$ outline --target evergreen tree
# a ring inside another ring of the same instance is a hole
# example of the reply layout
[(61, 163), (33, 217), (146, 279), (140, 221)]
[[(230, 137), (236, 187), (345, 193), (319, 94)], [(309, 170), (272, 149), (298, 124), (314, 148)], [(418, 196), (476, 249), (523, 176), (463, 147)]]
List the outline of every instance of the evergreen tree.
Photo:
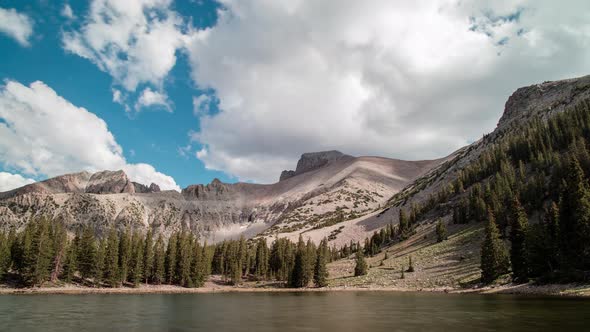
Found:
[(526, 281), (528, 277), (527, 246), (526, 242), (528, 225), (528, 220), (526, 214), (519, 201), (518, 198), (514, 198), (511, 209), (511, 245), (510, 254), (514, 280)]
[(256, 266), (255, 273), (258, 278), (266, 278), (268, 271), (268, 248), (266, 243), (266, 239), (259, 239), (257, 245), (256, 249), (256, 253), (255, 266)]
[(66, 251), (64, 264), (63, 269), (63, 275), (64, 281), (68, 282), (68, 283), (72, 282), (75, 274), (78, 269), (78, 265), (77, 258), (78, 254), (77, 252), (79, 244), (79, 239), (77, 235), (72, 242), (68, 245)]
[(178, 259), (176, 272), (178, 284), (184, 287), (192, 287), (191, 271), (192, 255), (192, 239), (187, 232), (183, 231), (180, 236), (177, 249), (177, 255)]
[(53, 262), (50, 279), (53, 283), (57, 282), (63, 271), (63, 267), (67, 249), (67, 233), (64, 226), (61, 222), (57, 223), (53, 229), (52, 235), (53, 239), (53, 249), (54, 253), (53, 258)]
[(143, 236), (137, 232), (132, 236), (132, 243), (131, 268), (130, 270), (131, 274), (131, 280), (132, 284), (136, 287), (140, 284), (143, 279), (143, 275), (144, 269), (143, 265), (144, 259), (143, 251), (144, 249), (144, 245)]
[(205, 279), (205, 275), (204, 266), (206, 262), (204, 255), (204, 251), (202, 250), (200, 245), (198, 241), (194, 241), (193, 248), (193, 253), (192, 258), (193, 260), (191, 266), (191, 275), (192, 283), (194, 287), (201, 287), (204, 283)]
[(146, 235), (145, 242), (144, 251), (143, 249), (144, 257), (143, 265), (144, 271), (143, 273), (144, 281), (146, 284), (153, 279), (154, 254), (153, 241), (153, 234), (151, 229), (149, 229)]
[(166, 273), (166, 280), (168, 284), (173, 284), (177, 278), (176, 273), (177, 255), (177, 251), (178, 237), (176, 233), (170, 236), (167, 247), (165, 263)]
[(166, 251), (163, 238), (160, 233), (156, 242), (154, 252), (154, 258), (153, 279), (153, 283), (158, 285), (165, 282), (165, 267)]
[(405, 213), (403, 209), (400, 208), (399, 213), (399, 226), (398, 228), (399, 236), (401, 240), (405, 240), (407, 238), (409, 230), (408, 220)]
[(447, 233), (446, 224), (445, 224), (440, 217), (437, 223), (436, 230), (437, 238), (437, 242), (441, 242), (447, 239)]
[(328, 256), (327, 258), (328, 252), (328, 248), (327, 239), (324, 238), (321, 242), (317, 252), (314, 271), (314, 282), (317, 287), (324, 287), (328, 285), (327, 281), (328, 275), (327, 264)]
[(486, 225), (484, 242), (482, 243), (481, 256), (481, 262), (482, 276), (481, 278), (484, 283), (488, 283), (493, 281), (499, 276), (508, 272), (509, 264), (508, 254), (504, 244), (500, 238), (500, 234), (496, 225), (494, 216), (492, 211), (488, 210), (488, 220)]
[(414, 267), (412, 259), (412, 258), (411, 254), (409, 257), (408, 268), (407, 272), (414, 272)]
[(308, 239), (306, 246), (306, 261), (307, 263), (305, 279), (306, 279), (308, 283), (312, 281), (313, 281), (313, 279), (315, 268), (316, 261), (317, 249), (315, 245), (311, 240), (312, 239)]
[(107, 241), (103, 239), (99, 241), (98, 247), (96, 253), (96, 258), (94, 262), (94, 268), (93, 272), (94, 280), (94, 284), (99, 287), (103, 281), (105, 263), (106, 261), (106, 253)]
[(81, 236), (78, 244), (78, 248), (76, 248), (77, 254), (76, 260), (78, 263), (78, 269), (82, 278), (86, 279), (95, 277), (95, 270), (97, 258), (97, 249), (96, 245), (93, 231), (89, 227), (85, 227)]
[(366, 275), (368, 272), (368, 266), (363, 254), (363, 250), (358, 250), (356, 253), (356, 257), (354, 274), (355, 276), (359, 276)]
[(561, 257), (564, 266), (568, 269), (581, 269), (585, 270), (590, 269), (590, 248), (588, 245), (590, 242), (590, 191), (582, 169), (578, 161), (575, 157), (571, 156), (566, 175), (566, 184), (561, 195), (559, 210), (560, 214), (559, 221), (559, 230), (561, 253)]
[(130, 229), (126, 227), (125, 231), (120, 234), (119, 247), (119, 264), (120, 278), (122, 283), (126, 282), (129, 278), (130, 263), (132, 251), (132, 242)]
[(301, 235), (300, 234), (295, 255), (295, 260), (294, 265), (291, 276), (290, 283), (290, 287), (299, 288), (308, 286), (309, 279), (307, 279), (307, 249), (305, 244)]
[(109, 287), (117, 287), (120, 285), (119, 262), (119, 244), (117, 232), (114, 226), (110, 230), (108, 236), (106, 244), (104, 262), (104, 279), (106, 283)]
[(0, 232), (0, 280), (3, 280), (5, 276), (8, 272), (10, 267), (11, 261), (11, 257), (10, 252), (11, 244), (8, 237), (4, 232)]
[(23, 276), (26, 283), (35, 286), (41, 285), (41, 284), (49, 279), (52, 264), (53, 252), (53, 245), (50, 233), (50, 227), (48, 219), (43, 218), (37, 222), (33, 236), (31, 240), (30, 251), (29, 249), (24, 258), (25, 262), (25, 272)]

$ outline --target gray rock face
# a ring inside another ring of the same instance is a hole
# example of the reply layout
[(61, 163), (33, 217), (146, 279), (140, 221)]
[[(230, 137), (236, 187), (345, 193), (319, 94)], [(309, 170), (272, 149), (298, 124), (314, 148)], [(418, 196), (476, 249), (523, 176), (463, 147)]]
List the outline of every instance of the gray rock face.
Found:
[(285, 170), (283, 171), (282, 171), (280, 176), (279, 181), (282, 181), (292, 177), (296, 175), (295, 171), (291, 170)]
[(515, 91), (509, 98), (506, 103), (504, 112), (498, 123), (495, 132), (500, 132), (510, 128), (515, 123), (526, 121), (532, 117), (539, 115), (543, 118), (549, 117), (556, 113), (563, 111), (568, 107), (574, 105), (583, 100), (590, 98), (590, 75), (582, 77), (558, 81), (551, 81), (520, 88)]
[(155, 193), (159, 192), (161, 191), (160, 187), (156, 184), (155, 183), (151, 183), (149, 187), (150, 192)]
[(120, 170), (118, 171), (105, 171), (94, 173), (89, 180), (85, 192), (88, 193), (98, 194), (119, 193), (135, 193), (135, 187), (132, 182), (131, 182), (124, 171)]
[(321, 168), (334, 161), (345, 159), (352, 159), (353, 157), (342, 153), (338, 151), (333, 150), (331, 151), (324, 151), (320, 152), (306, 153), (302, 154), (299, 160), (295, 171), (291, 170), (286, 170), (281, 173), (279, 181), (285, 180), (294, 176)]
[(156, 193), (161, 191), (159, 186), (155, 183), (151, 183), (149, 187), (143, 184), (135, 182), (132, 182), (134, 187), (135, 193)]

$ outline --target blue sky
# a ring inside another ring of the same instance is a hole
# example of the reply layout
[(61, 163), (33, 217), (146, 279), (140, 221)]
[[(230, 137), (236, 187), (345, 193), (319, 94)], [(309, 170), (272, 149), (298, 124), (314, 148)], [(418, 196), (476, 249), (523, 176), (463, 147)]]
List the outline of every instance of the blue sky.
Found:
[(274, 0), (183, 0), (0, 1), (0, 191), (61, 174), (85, 170), (124, 169), (132, 180), (176, 190), (194, 183), (209, 183), (214, 177), (225, 181), (276, 182), (281, 171), (294, 168), (301, 153), (335, 149), (353, 155), (372, 155), (411, 160), (443, 157), (494, 129), (508, 97), (517, 87), (590, 74), (590, 3), (586, 0), (568, 0), (566, 5), (556, 6), (553, 0), (430, 0), (407, 2), (384, 0)]
[[(45, 83), (76, 106), (83, 107), (106, 121), (109, 130), (114, 134), (117, 141), (123, 148), (124, 154), (129, 162), (140, 162), (150, 164), (165, 174), (172, 174), (177, 183), (182, 187), (196, 183), (207, 183), (216, 177), (224, 181), (232, 182), (237, 179), (222, 172), (205, 169), (203, 163), (192, 155), (182, 156), (177, 149), (187, 145), (189, 141), (188, 132), (199, 129), (199, 119), (194, 116), (192, 98), (202, 93), (191, 80), (189, 66), (185, 55), (178, 51), (178, 59), (175, 66), (165, 81), (164, 88), (173, 104), (173, 112), (164, 112), (156, 108), (131, 113), (125, 112), (124, 107), (114, 102), (111, 90), (114, 81), (109, 74), (102, 71), (95, 65), (87, 60), (64, 50), (61, 44), (61, 30), (70, 28), (71, 24), (61, 13), (66, 2), (54, 1), (1, 1), (1, 7), (12, 8), (33, 18), (35, 34), (31, 39), (29, 47), (22, 47), (18, 42), (6, 35), (0, 35), (0, 68), (0, 77), (17, 81), (26, 85), (38, 80)], [(217, 3), (210, 1), (195, 2), (187, 1), (178, 1), (173, 5), (187, 15), (192, 16), (194, 24), (201, 28), (214, 25), (216, 18)], [(75, 15), (83, 15), (88, 9), (89, 4), (85, 1), (68, 1)], [(45, 174), (31, 175), (23, 174), (38, 180), (46, 178)], [(9, 171), (15, 170), (2, 163), (0, 170)]]

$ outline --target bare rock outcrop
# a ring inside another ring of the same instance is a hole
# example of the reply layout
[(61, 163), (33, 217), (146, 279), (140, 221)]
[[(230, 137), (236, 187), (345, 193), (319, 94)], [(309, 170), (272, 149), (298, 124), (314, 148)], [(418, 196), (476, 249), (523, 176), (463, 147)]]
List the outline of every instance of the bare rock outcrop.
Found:
[(300, 174), (318, 169), (327, 165), (332, 162), (340, 160), (349, 159), (353, 159), (354, 157), (347, 155), (335, 150), (330, 151), (324, 151), (320, 152), (306, 153), (302, 154), (298, 162), (295, 170), (285, 170), (281, 173), (279, 181), (282, 181), (292, 177)]
[(85, 190), (86, 193), (100, 194), (119, 193), (135, 193), (135, 187), (129, 179), (124, 171), (121, 170), (117, 171), (102, 171), (93, 174), (89, 180)]

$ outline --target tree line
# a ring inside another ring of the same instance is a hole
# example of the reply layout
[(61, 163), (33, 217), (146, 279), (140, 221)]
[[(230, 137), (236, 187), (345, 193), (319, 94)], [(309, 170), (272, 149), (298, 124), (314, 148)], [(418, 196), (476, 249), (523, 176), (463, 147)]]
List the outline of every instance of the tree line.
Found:
[(220, 274), (227, 283), (236, 285), (245, 280), (276, 281), (288, 287), (327, 286), (328, 271), (327, 265), (336, 255), (328, 245), (327, 239), (323, 239), (317, 247), (310, 239), (306, 243), (301, 236), (296, 244), (285, 238), (276, 238), (269, 247), (265, 238), (247, 241), (242, 237), (238, 240), (227, 240), (213, 245), (201, 244), (190, 231), (173, 232), (167, 240), (160, 234), (155, 240), (152, 231), (145, 232), (111, 229), (101, 237), (96, 237), (94, 229), (87, 227), (70, 238), (63, 224), (44, 218), (30, 221), (22, 232), (0, 232), (0, 280), (11, 281), (17, 285), (40, 286), (47, 282), (78, 282), (88, 286), (105, 287), (137, 286), (141, 284), (166, 284), (187, 287), (202, 287), (209, 274)]

